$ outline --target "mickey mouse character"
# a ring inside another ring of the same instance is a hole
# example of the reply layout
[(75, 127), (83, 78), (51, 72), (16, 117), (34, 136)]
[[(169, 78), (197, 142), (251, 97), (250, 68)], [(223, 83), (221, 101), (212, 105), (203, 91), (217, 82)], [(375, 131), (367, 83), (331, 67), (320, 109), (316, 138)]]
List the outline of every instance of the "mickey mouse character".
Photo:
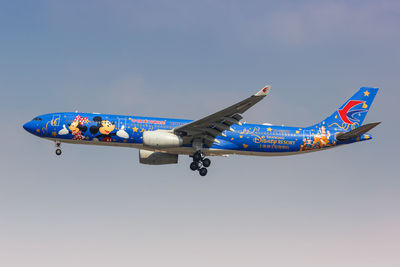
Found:
[(95, 126), (91, 126), (90, 128), (90, 132), (94, 135), (98, 133), (100, 133), (100, 134), (94, 137), (104, 142), (111, 142), (112, 140), (111, 136), (115, 136), (116, 135), (119, 137), (127, 139), (130, 136), (124, 130), (124, 126), (122, 126), (120, 130), (115, 133), (111, 132), (115, 130), (115, 123), (107, 120), (102, 120), (102, 118), (98, 116), (94, 117), (92, 120), (98, 124)]
[(63, 125), (63, 129), (60, 130), (58, 134), (61, 135), (65, 135), (69, 133), (74, 135), (73, 139), (71, 140), (84, 140), (84, 135), (83, 137), (82, 132), (86, 132), (87, 131), (87, 127), (82, 125), (88, 122), (88, 121), (87, 117), (82, 117), (79, 115), (77, 115), (75, 119), (68, 125), (68, 130), (65, 125)]

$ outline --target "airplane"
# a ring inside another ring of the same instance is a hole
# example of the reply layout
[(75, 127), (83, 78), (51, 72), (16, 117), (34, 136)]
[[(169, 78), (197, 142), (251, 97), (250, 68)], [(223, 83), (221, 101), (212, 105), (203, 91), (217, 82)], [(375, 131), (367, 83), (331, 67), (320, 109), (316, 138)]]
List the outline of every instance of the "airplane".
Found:
[(308, 153), (371, 139), (372, 137), (368, 132), (381, 122), (362, 124), (379, 89), (370, 87), (362, 87), (330, 116), (315, 125), (304, 127), (291, 127), (266, 124), (249, 124), (241, 121), (245, 112), (267, 96), (271, 88), (268, 84), (255, 94), (231, 106), (198, 120), (193, 120), (117, 115), (94, 113), (63, 112), (40, 115), (23, 125), (24, 129), (37, 136), (55, 142), (57, 156), (61, 155), (61, 143), (83, 144), (128, 147), (139, 149), (139, 163), (153, 165), (177, 164), (179, 155), (188, 155), (193, 158), (189, 168), (193, 171), (197, 171), (202, 176), (206, 176), (211, 162), (208, 156), (224, 156), (232, 154), (241, 155), (268, 156), (281, 156)]

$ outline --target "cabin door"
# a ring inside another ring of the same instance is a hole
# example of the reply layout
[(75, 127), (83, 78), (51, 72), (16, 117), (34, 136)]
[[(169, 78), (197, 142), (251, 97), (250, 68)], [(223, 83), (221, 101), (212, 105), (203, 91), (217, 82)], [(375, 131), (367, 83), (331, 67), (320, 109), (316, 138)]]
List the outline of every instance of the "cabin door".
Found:
[(307, 130), (303, 130), (303, 139), (311, 140), (312, 138), (312, 136), (311, 131)]
[(124, 129), (126, 130), (126, 118), (119, 118), (118, 121), (118, 128), (119, 130)]
[(51, 122), (51, 125), (54, 126), (55, 126), (55, 127), (60, 125), (60, 116), (58, 113), (57, 115), (53, 115)]

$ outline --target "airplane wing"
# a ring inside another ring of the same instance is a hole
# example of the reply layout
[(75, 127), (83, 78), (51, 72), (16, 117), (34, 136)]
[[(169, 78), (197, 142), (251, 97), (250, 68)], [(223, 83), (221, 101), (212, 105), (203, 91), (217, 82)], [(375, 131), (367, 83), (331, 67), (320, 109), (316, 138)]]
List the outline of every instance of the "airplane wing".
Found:
[(339, 133), (336, 135), (336, 139), (340, 141), (346, 141), (360, 136), (366, 133), (381, 123), (379, 122), (374, 122), (376, 123), (371, 123), (363, 125), (359, 127), (347, 132)]
[(232, 132), (231, 125), (236, 124), (241, 125), (240, 121), (243, 117), (241, 115), (250, 108), (267, 96), (271, 87), (267, 85), (257, 93), (242, 101), (222, 110), (203, 118), (173, 129), (174, 132), (183, 136), (186, 140), (186, 142), (191, 142), (194, 140), (211, 147), (214, 142), (219, 142), (216, 139), (217, 136), (224, 136), (223, 131), (228, 130)]

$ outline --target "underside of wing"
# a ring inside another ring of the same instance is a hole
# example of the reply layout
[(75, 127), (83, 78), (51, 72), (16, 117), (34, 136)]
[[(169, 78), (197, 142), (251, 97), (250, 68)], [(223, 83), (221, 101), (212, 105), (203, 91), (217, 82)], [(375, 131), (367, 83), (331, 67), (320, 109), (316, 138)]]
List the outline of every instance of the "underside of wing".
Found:
[(240, 125), (240, 121), (243, 117), (242, 114), (264, 98), (270, 92), (270, 86), (266, 86), (257, 93), (242, 101), (222, 110), (203, 118), (181, 126), (172, 130), (177, 134), (178, 134), (184, 138), (184, 143), (192, 143), (197, 146), (205, 145), (211, 147), (214, 142), (219, 142), (216, 138), (218, 136), (224, 136), (223, 131), (232, 131), (231, 126), (235, 124)]

